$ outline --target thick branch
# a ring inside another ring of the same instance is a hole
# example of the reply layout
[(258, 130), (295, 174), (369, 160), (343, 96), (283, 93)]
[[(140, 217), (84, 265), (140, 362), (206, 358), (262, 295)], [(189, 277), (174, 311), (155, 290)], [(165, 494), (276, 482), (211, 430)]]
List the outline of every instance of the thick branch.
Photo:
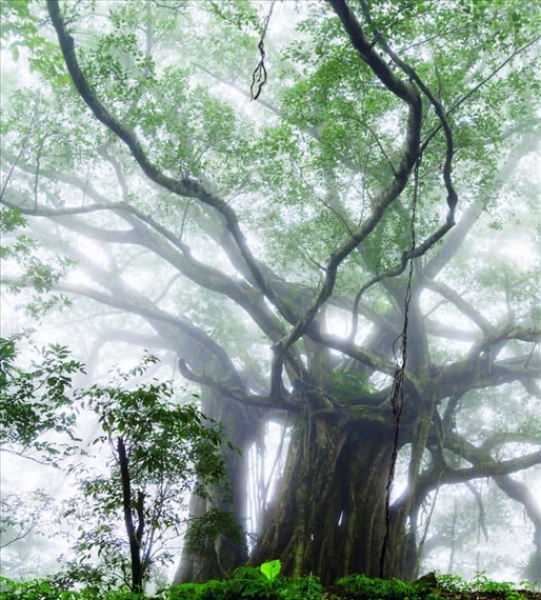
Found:
[(367, 40), (361, 27), (355, 16), (350, 10), (345, 0), (327, 0), (340, 19), (344, 29), (348, 35), (353, 46), (358, 52), (361, 57), (370, 67), (386, 88), (409, 105), (416, 103), (418, 99), (418, 94), (413, 86), (402, 81), (389, 67), (386, 61), (384, 61), (374, 49), (373, 45)]
[(494, 387), (515, 381), (521, 381), (541, 378), (541, 357), (528, 354), (513, 358), (491, 362), (488, 356), (477, 359), (470, 359), (456, 362), (450, 365), (434, 368), (434, 386), (440, 398), (459, 396), (472, 389), (480, 389), (490, 387)]
[(179, 359), (179, 372), (188, 380), (219, 390), (224, 397), (230, 397), (243, 403), (261, 408), (294, 411), (298, 411), (300, 407), (284, 401), (282, 397), (261, 396), (247, 393), (244, 389), (240, 388), (234, 387), (227, 382), (222, 382), (212, 377), (196, 373), (187, 366), (185, 359)]
[[(466, 482), (473, 479), (506, 475), (526, 469), (536, 465), (541, 464), (541, 451), (537, 451), (523, 456), (499, 462), (488, 458), (482, 458), (473, 466), (461, 469), (457, 469), (445, 468), (439, 479), (439, 484), (450, 484)], [(429, 485), (424, 483), (423, 487), (425, 492), (429, 491), (436, 488), (438, 484), (438, 480), (434, 478)]]
[[(220, 366), (220, 370), (236, 383), (241, 384), (241, 380), (230, 358), (223, 348), (198, 328), (184, 320), (156, 307), (151, 301), (126, 284), (114, 278), (112, 274), (96, 265), (92, 265), (94, 279), (99, 282), (101, 278), (105, 279), (104, 285), (110, 290), (108, 294), (80, 285), (60, 282), (55, 285), (55, 289), (83, 296), (97, 301), (103, 304), (136, 314), (147, 320), (152, 327), (160, 329), (165, 326), (165, 331), (177, 331), (184, 339), (184, 344), (190, 348), (189, 359), (202, 367), (210, 363), (211, 356)], [(89, 269), (89, 263), (85, 266)]]
[(332, 294), (338, 269), (347, 256), (374, 230), (383, 217), (388, 208), (400, 195), (405, 188), (419, 155), (420, 135), (422, 116), (422, 103), (415, 88), (399, 79), (366, 41), (362, 29), (354, 16), (349, 10), (346, 3), (340, 0), (329, 0), (330, 5), (339, 17), (352, 44), (376, 75), (384, 84), (386, 88), (408, 105), (408, 113), (406, 139), (400, 163), (389, 185), (379, 193), (370, 216), (332, 253), (326, 267), (326, 275), (318, 296), (289, 334), (274, 347), (274, 358), (271, 376), (271, 394), (277, 393), (281, 384), (281, 372), (283, 355), (307, 330), (320, 308)]
[(498, 486), (507, 496), (523, 505), (526, 513), (534, 525), (535, 530), (534, 541), (538, 551), (541, 552), (541, 507), (538, 501), (526, 485), (522, 482), (516, 481), (507, 475), (502, 475), (493, 478), (495, 482)]
[[(181, 241), (177, 236), (150, 216), (126, 202), (111, 202), (92, 188), (87, 188), (87, 195), (95, 199), (98, 203), (93, 205), (58, 209), (22, 207), (11, 202), (3, 200), (3, 204), (11, 208), (17, 208), (24, 215), (53, 219), (63, 226), (100, 242), (135, 244), (147, 248), (163, 258), (191, 280), (205, 288), (227, 296), (243, 307), (270, 338), (275, 341), (285, 335), (285, 330), (278, 320), (268, 308), (260, 294), (238, 279), (232, 278), (215, 268), (196, 260), (191, 254), (189, 246)], [(69, 220), (64, 217), (96, 213), (104, 210), (109, 210), (124, 219), (133, 227), (129, 230), (106, 230), (73, 219)], [(66, 182), (79, 187), (81, 183), (70, 177)]]
[(490, 322), (484, 317), (459, 294), (443, 282), (438, 282), (424, 278), (423, 279), (424, 285), (429, 289), (437, 293), (450, 302), (461, 312), (479, 327), (486, 336), (494, 332), (494, 328)]
[(450, 226), (454, 225), (454, 215), (458, 200), (458, 196), (453, 186), (451, 173), (454, 154), (454, 144), (452, 132), (441, 104), (434, 96), (430, 90), (424, 83), (414, 69), (404, 61), (394, 52), (381, 33), (374, 25), (365, 0), (360, 0), (364, 15), (368, 22), (372, 27), (377, 39), (384, 50), (388, 55), (412, 81), (414, 81), (431, 103), (437, 115), (440, 122), (440, 126), (444, 131), (446, 146), (446, 153), (443, 168), (443, 177), (448, 196), (447, 201), (449, 212), (447, 221)]

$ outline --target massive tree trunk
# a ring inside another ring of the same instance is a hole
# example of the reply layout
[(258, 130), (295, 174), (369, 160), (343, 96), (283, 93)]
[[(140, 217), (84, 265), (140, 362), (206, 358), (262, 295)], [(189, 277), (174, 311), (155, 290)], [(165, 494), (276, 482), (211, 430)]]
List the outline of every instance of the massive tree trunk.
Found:
[[(380, 553), (387, 533), (385, 500), (394, 440), (392, 428), (372, 423), (364, 425), (334, 416), (302, 414), (299, 418), (293, 431), (288, 458), (276, 501), (269, 512), (251, 561), (254, 565), (273, 558), (280, 558), (285, 575), (295, 576), (317, 573), (325, 584), (350, 573), (362, 573), (377, 577), (380, 573)], [(402, 551), (405, 538), (401, 540), (394, 536), (386, 552), (389, 562), (394, 563), (393, 576), (412, 577), (412, 568), (394, 555), (394, 549)]]

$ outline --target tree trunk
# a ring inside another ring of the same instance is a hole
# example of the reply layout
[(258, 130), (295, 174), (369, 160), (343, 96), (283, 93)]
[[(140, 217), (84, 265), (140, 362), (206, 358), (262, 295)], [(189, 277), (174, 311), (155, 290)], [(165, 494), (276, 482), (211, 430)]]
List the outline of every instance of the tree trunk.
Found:
[[(251, 560), (254, 565), (273, 559), (281, 559), (283, 574), (295, 577), (312, 573), (319, 575), (323, 583), (329, 583), (340, 577), (355, 573), (380, 576), (380, 555), (387, 529), (385, 499), (394, 439), (392, 428), (381, 425), (346, 422), (338, 423), (336, 416), (312, 416), (305, 414), (299, 420), (293, 433), (287, 462), (276, 501), (270, 510)], [(408, 544), (403, 523), (396, 521), (391, 527), (389, 542), (386, 548), (386, 563), (390, 567), (383, 572), (386, 577), (394, 576), (409, 579), (414, 575), (415, 564), (405, 551)]]
[[(230, 494), (215, 489), (212, 498), (204, 499), (194, 494), (190, 500), (190, 518), (195, 519), (202, 518), (212, 509), (231, 512), (240, 526), (244, 527), (247, 516), (247, 498), (248, 452), (260, 431), (260, 411), (223, 397), (218, 392), (208, 389), (202, 389), (202, 412), (207, 416), (219, 422), (223, 426), (225, 438), (242, 451), (241, 455), (226, 448), (222, 448), (227, 470)], [(246, 544), (234, 541), (220, 534), (215, 540), (208, 540), (204, 544), (204, 551), (198, 552), (184, 545), (181, 560), (174, 578), (174, 584), (219, 578), (247, 562), (248, 557)]]
[(140, 493), (138, 499), (137, 511), (139, 519), (137, 529), (135, 526), (132, 513), (132, 497), (131, 480), (129, 472), (129, 468), (124, 439), (120, 436), (117, 441), (117, 449), (121, 476), (121, 480), (123, 496), (123, 509), (125, 526), (130, 550), (131, 584), (131, 590), (137, 594), (142, 593), (143, 589), (143, 568), (141, 558), (141, 541), (144, 530), (144, 525), (143, 508), (144, 496)]

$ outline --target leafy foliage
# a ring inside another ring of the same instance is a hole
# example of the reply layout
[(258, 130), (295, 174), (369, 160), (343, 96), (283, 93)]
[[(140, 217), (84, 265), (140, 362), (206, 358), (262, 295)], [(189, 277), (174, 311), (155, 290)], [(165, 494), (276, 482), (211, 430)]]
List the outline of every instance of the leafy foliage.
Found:
[[(106, 570), (127, 581), (134, 559), (129, 536), (137, 534), (137, 558), (140, 562), (140, 584), (148, 578), (151, 565), (168, 563), (174, 556), (166, 549), (168, 541), (182, 535), (187, 518), (185, 500), (189, 491), (208, 498), (210, 489), (222, 487), (226, 476), (224, 461), (219, 452), (221, 443), (234, 450), (233, 446), (225, 441), (217, 424), (203, 415), (194, 404), (179, 405), (174, 401), (171, 383), (154, 380), (141, 383), (134, 390), (126, 389), (130, 378), (143, 375), (147, 367), (156, 362), (156, 358), (148, 356), (130, 373), (121, 373), (116, 381), (108, 386), (95, 385), (81, 394), (81, 406), (90, 408), (97, 416), (101, 431), (91, 442), (90, 456), (101, 457), (107, 448), (110, 452), (107, 473), (76, 463), (70, 470), (76, 474), (80, 494), (66, 504), (63, 518), (73, 518), (78, 535), (74, 547), (79, 567), (91, 564), (96, 554)], [(227, 516), (217, 510), (205, 517), (199, 528), (212, 539), (225, 532), (232, 536), (239, 535), (239, 530)], [(128, 533), (121, 533), (122, 522)]]
[(526, 596), (509, 584), (490, 580), (481, 572), (470, 584), (456, 576), (437, 573), (434, 585), (428, 586), (417, 583), (408, 583), (395, 579), (389, 580), (371, 579), (363, 575), (352, 575), (339, 580), (326, 591), (315, 576), (302, 577), (294, 581), (286, 578), (270, 581), (253, 568), (244, 567), (239, 569), (227, 580), (212, 580), (202, 584), (188, 583), (159, 590), (151, 598), (123, 589), (102, 592), (90, 587), (77, 591), (65, 591), (52, 580), (35, 580), (20, 584), (0, 576), (0, 600), (9, 600), (14, 596), (23, 600), (141, 600), (147, 598), (151, 600), (239, 600), (243, 598), (250, 600), (323, 600), (327, 598), (350, 600), (436, 600), (440, 598), (499, 598), (507, 600), (525, 600)]
[[(317, 577), (311, 576), (303, 577), (293, 580), (277, 576), (281, 561), (269, 561), (261, 565), (258, 569), (251, 567), (239, 567), (230, 578), (223, 580), (212, 580), (202, 584), (184, 584), (172, 587), (169, 592), (171, 600), (237, 600), (241, 598), (256, 600), (318, 600), (323, 598), (323, 589)], [(271, 577), (266, 576), (265, 572), (274, 573)]]
[(117, 590), (101, 593), (91, 586), (78, 591), (71, 590), (58, 586), (54, 580), (44, 579), (38, 579), (25, 582), (17, 582), (4, 577), (0, 576), (0, 600), (12, 600), (15, 598), (18, 600), (141, 600), (142, 596), (126, 589)]
[(500, 595), (508, 600), (524, 600), (524, 595), (519, 592), (514, 584), (510, 582), (501, 582), (492, 580), (483, 572), (479, 572), (470, 583), (460, 577), (455, 575), (437, 574), (438, 587), (441, 591), (460, 593), (470, 592), (471, 593)]
[[(421, 548), (423, 510), (434, 487), (492, 475), (506, 478), (539, 463), (537, 422), (539, 390), (539, 206), (536, 182), (530, 183), (528, 163), (539, 159), (539, 6), (519, 0), (377, 1), (315, 1), (271, 3), (280, 21), (262, 20), (261, 2), (109, 2), (104, 12), (98, 2), (35, 2), (2, 2), (2, 38), (13, 59), (2, 121), (5, 224), (9, 242), (2, 258), (13, 269), (4, 280), (15, 293), (32, 286), (41, 295), (30, 308), (35, 317), (63, 304), (57, 290), (112, 307), (101, 326), (157, 333), (163, 350), (182, 352), (186, 376), (225, 400), (222, 415), (233, 435), (241, 412), (265, 422), (278, 412), (290, 413), (297, 439), (318, 440), (322, 431), (336, 434), (338, 454), (380, 428), (397, 429), (386, 403), (394, 390), (400, 332), (408, 324), (405, 425), (386, 454), (411, 456), (406, 492), (395, 512), (397, 537), (412, 536), (411, 547)], [(164, 430), (171, 425), (150, 396), (167, 392), (156, 384), (137, 395), (86, 396), (103, 429), (95, 448), (111, 444), (120, 462), (119, 443), (127, 444), (137, 475), (149, 470), (136, 486), (153, 485), (154, 468), (161, 469), (165, 440), (146, 421), (164, 418)], [(349, 482), (308, 458), (291, 477), (296, 484), (305, 466), (311, 482), (337, 482), (292, 499), (282, 518), (295, 521), (312, 496), (320, 503), (308, 519), (320, 522), (327, 506), (328, 534), (312, 540), (309, 526), (302, 534), (324, 568), (338, 552), (323, 545), (337, 538), (338, 514), (348, 517), (367, 502), (330, 497), (339, 486), (360, 491), (365, 475), (360, 465)], [(270, 77), (258, 104), (245, 102), (257, 44), (269, 23), (265, 46)], [(107, 506), (107, 475), (86, 472), (76, 471), (85, 490)], [(370, 552), (353, 549), (329, 574), (366, 558), (381, 541), (366, 540)], [(398, 543), (394, 569), (416, 568), (420, 555), (407, 560)], [(260, 539), (277, 540), (288, 531), (278, 520)], [(195, 541), (216, 529), (212, 506), (201, 534), (194, 528)], [(351, 540), (364, 540), (363, 524), (371, 515), (358, 515)], [(129, 439), (132, 429), (158, 446), (150, 461), (150, 446)], [(457, 208), (448, 213), (450, 177), (458, 195)], [(289, 394), (293, 381), (300, 381), (312, 393)], [(418, 252), (409, 277), (403, 275), (413, 249)], [(283, 563), (290, 574), (311, 568)], [(457, 224), (436, 242), (433, 234)], [(274, 543), (283, 549), (299, 537)], [(290, 447), (291, 456), (311, 446)], [(390, 491), (381, 483), (376, 499)], [(281, 553), (272, 546), (264, 559)], [(120, 401), (127, 416), (113, 407)], [(254, 437), (245, 435), (246, 450)]]
[(336, 585), (345, 592), (358, 600), (363, 600), (376, 597), (391, 600), (401, 600), (405, 598), (415, 598), (418, 594), (418, 590), (413, 584), (409, 584), (397, 579), (386, 580), (369, 578), (363, 575), (352, 575), (347, 577), (337, 580)]
[[(43, 350), (41, 362), (32, 362), (31, 369), (26, 370), (16, 364), (18, 356), (17, 340), (12, 338), (1, 343), (2, 423), (2, 446), (27, 457), (32, 449), (34, 460), (52, 461), (68, 475), (75, 475), (79, 493), (66, 502), (61, 517), (62, 521), (74, 523), (69, 538), (77, 558), (64, 561), (64, 573), (59, 576), (64, 585), (84, 580), (100, 589), (117, 585), (119, 580), (127, 581), (135, 559), (140, 562), (138, 574), (140, 584), (148, 578), (151, 565), (168, 563), (172, 558), (166, 544), (184, 534), (184, 526), (188, 518), (185, 502), (188, 493), (192, 492), (206, 498), (212, 498), (211, 489), (222, 489), (226, 478), (225, 463), (218, 450), (222, 444), (233, 452), (237, 450), (225, 440), (217, 423), (203, 415), (193, 403), (180, 404), (175, 400), (171, 382), (146, 381), (129, 390), (132, 377), (141, 377), (157, 359), (149, 355), (129, 373), (121, 373), (109, 386), (94, 385), (85, 390), (71, 390), (73, 373), (84, 373), (84, 365), (71, 359), (67, 348), (54, 345)], [(242, 535), (234, 519), (217, 508), (205, 516), (194, 530), (210, 541), (223, 534), (238, 538)], [(24, 531), (35, 524), (17, 516), (15, 497), (2, 499), (2, 531), (15, 530), (15, 537), (27, 535)], [(88, 419), (89, 411), (96, 416), (100, 431), (87, 445), (75, 436), (78, 414)], [(52, 441), (42, 441), (41, 436), (51, 432), (68, 435), (70, 445)], [(136, 557), (130, 541), (132, 535), (137, 535)], [(71, 459), (69, 464), (57, 462), (60, 456)], [(192, 544), (199, 543), (195, 532)]]
[[(77, 415), (71, 394), (71, 389), (74, 376), (85, 373), (83, 363), (69, 358), (69, 349), (60, 345), (51, 345), (41, 350), (41, 358), (39, 362), (33, 360), (27, 370), (16, 365), (19, 354), (17, 345), (18, 337), (0, 339), (0, 450), (9, 451), (55, 463), (58, 459), (71, 453), (79, 439), (75, 437), (74, 431)], [(69, 440), (62, 443), (52, 443), (42, 437), (51, 430)]]

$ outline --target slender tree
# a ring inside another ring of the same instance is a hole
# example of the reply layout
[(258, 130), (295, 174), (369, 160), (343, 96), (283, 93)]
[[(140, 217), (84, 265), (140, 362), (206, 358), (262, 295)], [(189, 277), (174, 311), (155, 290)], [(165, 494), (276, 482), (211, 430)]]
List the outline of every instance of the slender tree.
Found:
[[(536, 3), (450, 0), (446, 2), (319, 0), (300, 2), (61, 2), (51, 0), (3, 5), (5, 38), (20, 66), (29, 64), (36, 77), (12, 95), (4, 119), (2, 202), (5, 226), (15, 241), (7, 250), (6, 283), (17, 289), (33, 284), (51, 295), (33, 305), (35, 312), (76, 295), (123, 313), (126, 341), (157, 344), (176, 354), (183, 377), (202, 386), (203, 412), (223, 423), (226, 437), (245, 454), (225, 456), (234, 500), (223, 502), (242, 520), (246, 518), (247, 455), (269, 421), (279, 422), (288, 432), (287, 458), (273, 500), (263, 508), (251, 561), (280, 558), (285, 574), (316, 573), (325, 581), (352, 572), (409, 578), (417, 574), (427, 522), (422, 510), (434, 489), (491, 476), (504, 494), (523, 504), (534, 527), (536, 552), (541, 552), (540, 510), (524, 483), (511, 475), (541, 464), (539, 428), (539, 202), (528, 170), (539, 156), (539, 8)], [(185, 552), (177, 580), (208, 578), (247, 561), (246, 546), (223, 538), (211, 558)], [(404, 463), (407, 485), (402, 493), (392, 494), (395, 467)], [(191, 507), (197, 517), (209, 510), (204, 499), (193, 497)], [(16, 237), (22, 215), (28, 230)]]
[[(217, 424), (207, 419), (193, 404), (175, 405), (171, 382), (149, 381), (132, 390), (126, 389), (130, 377), (144, 374), (149, 365), (156, 362), (155, 357), (147, 356), (139, 366), (106, 386), (96, 385), (77, 394), (99, 419), (100, 432), (87, 446), (99, 449), (95, 456), (88, 450), (86, 460), (109, 454), (111, 470), (106, 475), (82, 463), (71, 468), (76, 473), (79, 493), (69, 500), (62, 518), (73, 520), (78, 534), (72, 545), (76, 558), (68, 563), (67, 577), (75, 577), (86, 572), (94, 573), (92, 558), (99, 556), (98, 569), (122, 579), (133, 592), (142, 593), (153, 566), (167, 564), (173, 557), (167, 545), (183, 534), (187, 520), (185, 501), (189, 491), (212, 502), (208, 489), (222, 489), (224, 494), (225, 464), (218, 450), (222, 444), (235, 451), (223, 438)], [(238, 540), (243, 535), (231, 515), (222, 513), (216, 508), (194, 524), (187, 545), (199, 543), (204, 534), (225, 533)]]

